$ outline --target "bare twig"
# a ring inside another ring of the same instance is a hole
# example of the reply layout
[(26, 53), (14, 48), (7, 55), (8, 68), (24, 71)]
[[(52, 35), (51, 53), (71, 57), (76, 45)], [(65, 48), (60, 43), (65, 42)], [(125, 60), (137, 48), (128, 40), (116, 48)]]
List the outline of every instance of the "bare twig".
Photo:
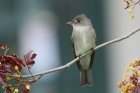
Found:
[[(135, 33), (139, 31), (140, 31), (140, 28), (136, 28), (138, 29), (134, 30), (126, 35), (123, 36), (113, 40), (107, 42), (97, 46), (95, 48), (88, 51), (80, 56), (80, 58), (81, 58), (90, 53), (91, 53), (91, 52), (103, 47), (113, 43), (118, 42), (122, 40), (126, 39)], [(42, 76), (46, 74), (61, 70), (67, 68), (79, 60), (79, 57), (76, 58), (68, 63), (64, 65), (53, 69), (38, 73), (32, 75), (35, 76), (40, 76), (41, 75)], [(33, 76), (31, 75), (23, 75), (22, 77), (24, 78), (31, 77)], [(10, 76), (17, 77), (21, 77), (18, 75), (12, 75)]]

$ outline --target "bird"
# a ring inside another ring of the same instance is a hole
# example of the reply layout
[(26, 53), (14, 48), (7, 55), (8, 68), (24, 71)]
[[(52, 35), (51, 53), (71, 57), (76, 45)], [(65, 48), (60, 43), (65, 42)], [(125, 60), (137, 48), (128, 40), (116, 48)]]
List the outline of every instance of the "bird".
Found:
[(75, 58), (79, 57), (79, 61), (76, 62), (79, 70), (80, 72), (80, 83), (81, 87), (90, 86), (94, 85), (93, 84), (92, 73), (91, 71), (94, 58), (95, 52), (94, 50), (92, 53), (91, 53), (81, 58), (80, 59), (80, 55), (81, 55), (86, 52), (90, 50), (91, 49), (93, 49), (96, 45), (96, 34), (92, 24), (89, 18), (87, 18), (85, 14), (81, 14), (77, 16), (71, 21), (66, 23), (67, 24), (72, 25), (73, 29), (71, 37), (71, 41), (74, 53)]

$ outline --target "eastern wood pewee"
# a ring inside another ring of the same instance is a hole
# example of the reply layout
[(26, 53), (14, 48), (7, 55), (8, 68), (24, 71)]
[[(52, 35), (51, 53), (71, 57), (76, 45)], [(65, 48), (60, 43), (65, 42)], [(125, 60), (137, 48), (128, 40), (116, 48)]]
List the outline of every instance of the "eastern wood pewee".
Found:
[[(87, 18), (86, 15), (82, 14), (77, 16), (70, 22), (67, 22), (67, 24), (69, 24), (73, 26), (73, 30), (71, 38), (75, 58), (81, 55), (91, 49), (95, 47), (96, 45), (96, 37), (95, 30), (94, 30), (91, 22), (90, 19)], [(95, 50), (93, 53), (89, 54), (82, 58), (81, 57), (79, 61), (77, 61), (77, 65), (80, 72), (80, 76), (81, 86), (85, 86), (87, 85), (92, 86), (93, 83), (91, 70), (92, 66), (95, 53)]]

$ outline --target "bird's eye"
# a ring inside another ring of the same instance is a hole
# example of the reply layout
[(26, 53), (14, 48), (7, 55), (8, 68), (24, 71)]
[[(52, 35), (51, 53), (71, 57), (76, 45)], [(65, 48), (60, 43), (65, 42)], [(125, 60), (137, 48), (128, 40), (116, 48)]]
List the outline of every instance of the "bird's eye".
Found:
[(77, 20), (78, 24), (80, 21), (81, 20)]

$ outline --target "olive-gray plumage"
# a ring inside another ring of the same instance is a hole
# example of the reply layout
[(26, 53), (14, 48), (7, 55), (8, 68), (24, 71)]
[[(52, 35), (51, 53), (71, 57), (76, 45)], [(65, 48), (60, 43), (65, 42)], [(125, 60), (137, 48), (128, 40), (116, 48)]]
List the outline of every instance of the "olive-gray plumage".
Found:
[[(72, 21), (67, 23), (67, 24), (71, 24), (73, 26), (73, 30), (71, 38), (72, 43), (75, 57), (77, 57), (81, 55), (86, 52), (92, 48), (94, 48), (96, 45), (96, 35), (91, 22), (90, 19), (89, 19), (83, 14), (76, 16)], [(89, 54), (82, 58), (77, 63), (78, 68), (80, 72), (80, 76), (81, 86), (85, 86), (87, 85), (92, 86), (93, 83), (91, 70), (94, 57), (95, 52), (92, 52), (94, 53)]]

